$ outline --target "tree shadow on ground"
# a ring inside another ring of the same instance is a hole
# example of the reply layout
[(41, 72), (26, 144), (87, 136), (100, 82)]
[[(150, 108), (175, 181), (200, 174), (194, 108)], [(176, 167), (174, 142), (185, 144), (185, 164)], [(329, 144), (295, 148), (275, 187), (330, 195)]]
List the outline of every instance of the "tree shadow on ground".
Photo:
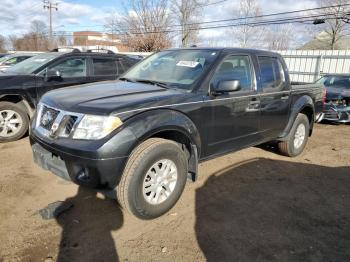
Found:
[(64, 200), (69, 203), (73, 203), (73, 207), (58, 217), (57, 221), (62, 228), (62, 233), (57, 260), (58, 262), (79, 261), (119, 261), (117, 253), (116, 246), (112, 237), (112, 231), (119, 229), (123, 224), (123, 216), (120, 208), (115, 200), (107, 199), (102, 199), (97, 197), (97, 192), (95, 191), (80, 187), (76, 196)]
[(255, 159), (223, 170), (210, 177), (203, 186), (196, 191), (196, 223), (195, 227), (198, 243), (208, 261), (350, 261), (350, 167), (337, 167), (333, 168), (315, 165), (265, 159)]

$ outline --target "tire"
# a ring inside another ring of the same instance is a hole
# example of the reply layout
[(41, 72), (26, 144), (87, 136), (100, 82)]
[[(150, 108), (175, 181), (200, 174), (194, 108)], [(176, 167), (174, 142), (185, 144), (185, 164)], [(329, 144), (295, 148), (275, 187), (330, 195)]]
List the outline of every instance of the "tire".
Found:
[[(188, 169), (188, 162), (185, 153), (181, 148), (179, 144), (173, 141), (157, 138), (151, 138), (140, 144), (132, 153), (129, 158), (118, 186), (117, 187), (117, 198), (121, 206), (129, 212), (141, 219), (152, 219), (161, 216), (172, 208), (176, 203), (180, 197), (186, 184)], [(157, 193), (152, 197), (153, 192), (148, 192), (152, 187), (157, 179), (163, 176), (163, 175), (170, 179), (164, 179), (164, 185), (161, 181), (156, 188), (161, 190), (161, 194)], [(157, 175), (156, 168), (160, 170), (164, 168), (166, 173), (161, 175)], [(177, 180), (174, 182), (175, 171), (177, 171)]]
[[(299, 113), (296, 118), (292, 127), (289, 135), (288, 140), (280, 142), (279, 142), (278, 146), (280, 151), (283, 155), (291, 157), (295, 157), (301, 154), (306, 146), (309, 135), (310, 126), (308, 117), (304, 114)], [(301, 136), (302, 134), (302, 130), (304, 130), (303, 139)], [(298, 132), (299, 129), (299, 134)]]
[[(0, 143), (15, 141), (23, 137), (27, 133), (29, 126), (29, 119), (28, 115), (25, 111), (20, 105), (8, 102), (0, 102)], [(12, 114), (13, 112), (13, 116), (9, 119), (6, 119)], [(11, 130), (9, 128), (18, 128)], [(8, 122), (13, 120), (13, 123)]]

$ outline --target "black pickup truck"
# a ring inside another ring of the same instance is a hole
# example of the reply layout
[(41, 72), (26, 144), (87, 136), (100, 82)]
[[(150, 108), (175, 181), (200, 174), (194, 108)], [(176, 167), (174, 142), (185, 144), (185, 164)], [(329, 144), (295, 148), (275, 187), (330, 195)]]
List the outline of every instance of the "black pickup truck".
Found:
[(154, 54), (133, 67), (118, 80), (92, 84), (49, 92), (42, 98), (32, 125), (30, 137), (35, 162), (45, 169), (80, 185), (107, 190), (116, 190), (117, 197), (121, 205), (139, 218), (148, 219), (157, 217), (168, 211), (178, 200), (184, 188), (187, 178), (196, 179), (199, 162), (233, 151), (271, 141), (278, 142), (281, 153), (291, 157), (299, 155), (303, 150), (309, 137), (312, 133), (315, 115), (322, 111), (323, 88), (317, 85), (291, 86), (288, 72), (284, 61), (279, 54), (265, 51), (240, 49), (198, 48), (189, 49), (171, 49)]
[(55, 89), (70, 86), (99, 81), (110, 80), (114, 80), (125, 71), (141, 59), (121, 54), (116, 54), (110, 51), (106, 50), (108, 52), (90, 50), (87, 52), (81, 52), (77, 49), (71, 49), (67, 50), (56, 49), (51, 52), (39, 54), (13, 66), (4, 73), (0, 72), (0, 143), (14, 141), (21, 138), (28, 131), (29, 125), (29, 120), (33, 115), (38, 101), (45, 92)]

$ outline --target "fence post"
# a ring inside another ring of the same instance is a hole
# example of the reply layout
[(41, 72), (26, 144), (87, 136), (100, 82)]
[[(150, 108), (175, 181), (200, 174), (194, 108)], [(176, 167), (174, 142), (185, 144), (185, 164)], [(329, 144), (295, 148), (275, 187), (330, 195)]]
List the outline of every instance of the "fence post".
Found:
[(315, 68), (314, 81), (318, 80), (321, 76), (321, 64), (323, 59), (323, 55), (321, 55), (317, 57), (316, 66)]

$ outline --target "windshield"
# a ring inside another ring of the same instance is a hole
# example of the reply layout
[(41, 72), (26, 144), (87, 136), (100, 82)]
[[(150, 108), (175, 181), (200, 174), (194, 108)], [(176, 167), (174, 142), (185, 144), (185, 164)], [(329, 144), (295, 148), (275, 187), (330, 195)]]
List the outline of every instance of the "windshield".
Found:
[(350, 76), (325, 76), (323, 77), (316, 82), (325, 85), (323, 86), (336, 88), (343, 89), (350, 89)]
[(10, 68), (7, 72), (12, 72), (18, 74), (31, 74), (33, 73), (42, 66), (60, 55), (59, 53), (46, 53), (44, 54), (36, 55), (36, 56), (29, 58), (22, 62), (17, 64)]
[(0, 64), (1, 64), (8, 59), (9, 59), (10, 56), (7, 55), (0, 58)]
[(218, 52), (210, 50), (169, 50), (157, 53), (140, 62), (127, 72), (122, 79), (128, 79), (132, 81), (149, 82), (147, 83), (155, 82), (162, 83), (164, 86), (184, 89), (189, 91), (193, 89), (193, 84), (203, 75), (218, 56)]

